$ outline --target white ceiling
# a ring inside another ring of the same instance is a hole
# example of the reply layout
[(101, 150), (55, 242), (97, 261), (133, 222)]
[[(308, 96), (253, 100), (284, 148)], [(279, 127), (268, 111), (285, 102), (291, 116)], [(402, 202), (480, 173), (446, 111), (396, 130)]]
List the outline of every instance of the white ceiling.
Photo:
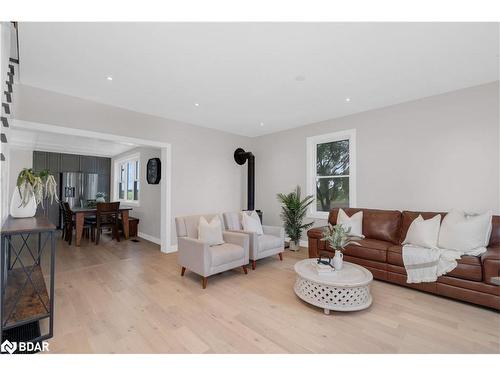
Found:
[(255, 136), (480, 84), (499, 80), (499, 23), (20, 23), (20, 78), (22, 83), (162, 117), (249, 136)]
[(116, 142), (85, 137), (65, 134), (19, 129), (13, 127), (10, 131), (9, 136), (9, 145), (22, 149), (55, 152), (95, 156), (112, 157), (139, 146), (132, 143)]

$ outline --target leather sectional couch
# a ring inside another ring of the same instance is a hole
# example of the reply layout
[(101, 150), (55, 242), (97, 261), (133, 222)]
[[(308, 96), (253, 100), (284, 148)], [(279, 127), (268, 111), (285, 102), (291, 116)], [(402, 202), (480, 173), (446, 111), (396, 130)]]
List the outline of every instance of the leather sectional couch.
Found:
[[(445, 275), (438, 278), (437, 282), (429, 283), (408, 284), (402, 257), (402, 243), (412, 221), (420, 214), (425, 220), (441, 213), (443, 219), (446, 213), (436, 212), (425, 212), (397, 211), (354, 208), (347, 208), (343, 210), (350, 216), (359, 211), (363, 211), (363, 232), (365, 239), (357, 241), (362, 246), (352, 245), (345, 248), (344, 255), (344, 260), (361, 265), (370, 270), (376, 279), (386, 281), (459, 300), (500, 310), (500, 287), (493, 282), (492, 277), (500, 277), (500, 216), (493, 216), (492, 223), (492, 231), (487, 252), (478, 257), (474, 256), (463, 256), (458, 262), (458, 266), (452, 271)], [(324, 227), (319, 227), (308, 230), (309, 250), (309, 258), (315, 258), (322, 252), (332, 252), (331, 248), (322, 239)], [(333, 209), (329, 215), (328, 221), (332, 224), (336, 224), (338, 209)]]

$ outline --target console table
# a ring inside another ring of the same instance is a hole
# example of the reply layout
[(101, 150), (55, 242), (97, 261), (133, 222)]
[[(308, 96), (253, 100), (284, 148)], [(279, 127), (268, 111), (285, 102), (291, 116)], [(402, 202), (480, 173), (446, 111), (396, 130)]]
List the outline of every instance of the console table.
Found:
[[(30, 218), (16, 219), (9, 216), (1, 227), (0, 234), (1, 243), (0, 250), (0, 343), (14, 335), (20, 341), (26, 341), (37, 342), (53, 337), (54, 304), (55, 237), (56, 227), (46, 217), (40, 216)], [(16, 334), (16, 327), (19, 331), (30, 332), (29, 337)]]

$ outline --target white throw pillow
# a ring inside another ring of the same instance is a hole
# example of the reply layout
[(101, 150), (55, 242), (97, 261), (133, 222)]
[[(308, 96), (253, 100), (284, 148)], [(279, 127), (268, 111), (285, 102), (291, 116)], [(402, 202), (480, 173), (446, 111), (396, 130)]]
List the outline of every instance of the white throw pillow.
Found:
[(438, 244), (440, 248), (459, 251), (466, 252), (487, 246), (489, 241), (489, 237), (491, 233), (492, 221), (492, 215), (491, 211), (482, 214), (474, 215), (467, 215), (464, 211), (454, 210), (446, 215), (441, 225)]
[(208, 224), (207, 220), (203, 217), (200, 217), (199, 221), (198, 232), (198, 239), (209, 244), (209, 246), (215, 245), (219, 245), (224, 243), (222, 232), (222, 225), (219, 217), (215, 216)]
[(263, 234), (263, 229), (258, 214), (254, 211), (253, 210), (249, 216), (247, 212), (242, 212), (242, 226), (244, 231), (252, 232), (256, 232), (259, 236)]
[(362, 230), (363, 212), (361, 211), (357, 212), (350, 217), (345, 213), (343, 209), (339, 209), (337, 220), (337, 224), (342, 224), (345, 229), (351, 229), (349, 235), (358, 237), (362, 238), (366, 237), (362, 234)]
[(403, 244), (410, 244), (416, 246), (433, 249), (437, 248), (440, 228), (441, 215), (438, 214), (432, 218), (425, 221), (421, 215), (420, 215), (411, 223), (408, 229), (405, 240), (404, 239)]

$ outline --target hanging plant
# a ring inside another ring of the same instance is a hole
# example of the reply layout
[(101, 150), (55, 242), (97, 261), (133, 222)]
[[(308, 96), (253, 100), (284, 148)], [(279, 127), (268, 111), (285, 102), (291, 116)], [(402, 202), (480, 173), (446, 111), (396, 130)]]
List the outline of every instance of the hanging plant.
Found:
[(43, 200), (46, 199), (50, 200), (51, 205), (54, 201), (59, 202), (57, 194), (57, 184), (53, 175), (48, 170), (44, 170), (37, 174), (30, 168), (24, 168), (19, 174), (17, 180), (17, 186), (21, 199), (21, 205), (18, 207), (26, 207), (29, 203), (33, 196), (34, 197), (37, 205), (41, 204), (43, 209)]

